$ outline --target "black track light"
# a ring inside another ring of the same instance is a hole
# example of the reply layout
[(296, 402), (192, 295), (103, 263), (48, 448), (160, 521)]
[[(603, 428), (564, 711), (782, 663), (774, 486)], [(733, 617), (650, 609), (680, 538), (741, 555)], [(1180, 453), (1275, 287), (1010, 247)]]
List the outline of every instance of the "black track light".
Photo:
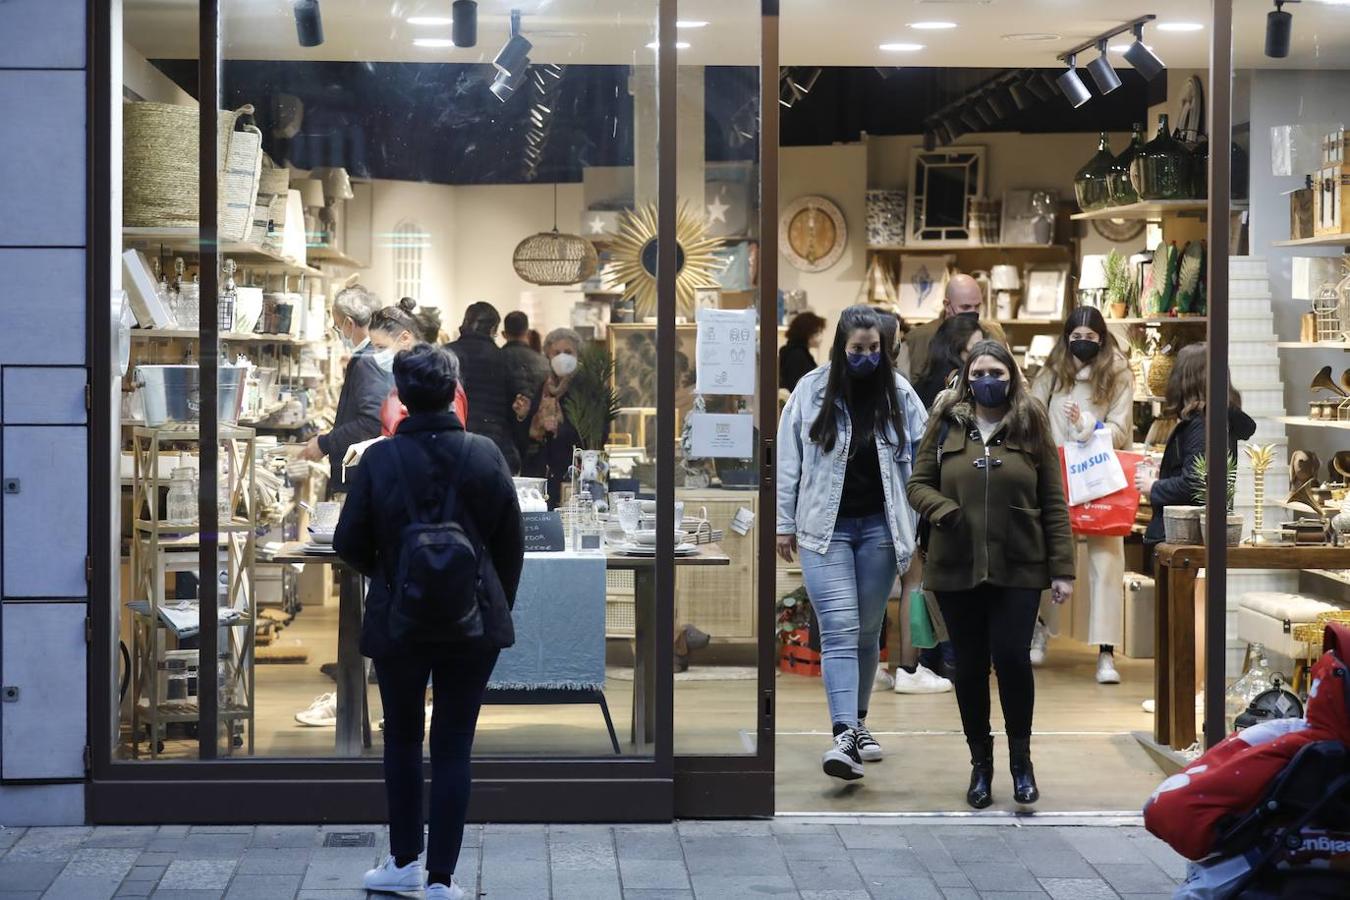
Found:
[(953, 116), (949, 116), (941, 121), (949, 137), (947, 143), (953, 143), (960, 139), (968, 131), (959, 117)]
[(1298, 0), (1275, 0), (1275, 10), (1268, 13), (1267, 18), (1265, 38), (1265, 55), (1270, 58), (1283, 59), (1289, 56), (1292, 33), (1292, 14), (1285, 12), (1282, 8), (1285, 2), (1298, 2)]
[(972, 107), (961, 111), (959, 115), (959, 120), (966, 126), (967, 132), (973, 132), (983, 130), (984, 124), (982, 119)]
[(457, 48), (471, 48), (477, 45), (477, 0), (456, 0), (452, 5), (452, 41)]
[(1162, 60), (1148, 47), (1143, 42), (1143, 22), (1133, 25), (1135, 41), (1124, 51), (1124, 57), (1138, 73), (1147, 80), (1153, 80), (1167, 68)]
[(1088, 89), (1076, 72), (1076, 54), (1071, 54), (1066, 58), (1067, 69), (1055, 79), (1057, 85), (1073, 108), (1078, 108), (1086, 104), (1090, 100), (1091, 95)]
[(514, 74), (506, 71), (499, 71), (488, 89), (500, 101), (505, 103), (525, 81), (529, 62), (528, 57), (522, 59), (522, 64)]
[(1015, 81), (1010, 84), (1008, 89), (1012, 100), (1018, 111), (1024, 111), (1032, 107), (1037, 102), (1038, 98), (1030, 84), (1019, 81)]
[(296, 25), (298, 42), (303, 47), (315, 47), (324, 44), (324, 35), (319, 0), (294, 0), (293, 9)]
[(523, 77), (525, 69), (529, 65), (528, 54), (533, 46), (520, 32), (520, 23), (521, 15), (519, 10), (511, 10), (511, 35), (492, 63), (500, 72), (512, 78), (518, 74)]
[(974, 98), (974, 109), (979, 118), (985, 126), (993, 126), (998, 122), (998, 118), (987, 94), (981, 93)]
[(997, 120), (1006, 119), (1011, 113), (1013, 109), (1013, 102), (1010, 91), (1006, 88), (997, 88), (988, 95), (988, 102)]
[(1122, 86), (1121, 80), (1108, 59), (1107, 41), (1102, 39), (1097, 42), (1098, 57), (1088, 64), (1087, 68), (1102, 95), (1108, 94)]
[(1047, 80), (1044, 75), (1037, 73), (1033, 73), (1026, 80), (1025, 85), (1028, 91), (1039, 101), (1047, 101), (1054, 95), (1055, 91), (1052, 83)]

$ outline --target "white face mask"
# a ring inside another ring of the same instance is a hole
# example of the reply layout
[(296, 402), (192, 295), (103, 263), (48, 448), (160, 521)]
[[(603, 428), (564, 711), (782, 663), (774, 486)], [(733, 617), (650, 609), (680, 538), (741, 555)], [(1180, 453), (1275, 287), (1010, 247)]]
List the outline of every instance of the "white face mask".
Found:
[(392, 368), (395, 357), (399, 351), (395, 346), (390, 348), (380, 349), (374, 353), (373, 357), (377, 365), (386, 373), (392, 372)]
[(574, 373), (578, 366), (578, 359), (576, 355), (569, 353), (560, 353), (551, 358), (551, 367), (554, 373), (560, 377), (565, 377)]

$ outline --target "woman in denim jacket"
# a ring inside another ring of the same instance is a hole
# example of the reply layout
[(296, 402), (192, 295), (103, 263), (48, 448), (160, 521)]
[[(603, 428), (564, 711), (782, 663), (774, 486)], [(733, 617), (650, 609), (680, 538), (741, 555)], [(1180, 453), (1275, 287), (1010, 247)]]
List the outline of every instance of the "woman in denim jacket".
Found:
[(880, 761), (883, 750), (866, 728), (865, 720), (879, 654), (880, 636), (889, 593), (898, 573), (907, 573), (915, 548), (916, 518), (906, 494), (916, 444), (925, 431), (926, 414), (910, 383), (894, 372), (892, 354), (882, 337), (878, 314), (868, 306), (853, 306), (841, 313), (828, 364), (801, 378), (784, 409), (778, 431), (777, 549), (788, 563), (800, 551), (804, 582), (819, 623), (823, 676), (835, 742), (821, 760), (826, 774), (847, 781), (863, 777), (863, 761)]

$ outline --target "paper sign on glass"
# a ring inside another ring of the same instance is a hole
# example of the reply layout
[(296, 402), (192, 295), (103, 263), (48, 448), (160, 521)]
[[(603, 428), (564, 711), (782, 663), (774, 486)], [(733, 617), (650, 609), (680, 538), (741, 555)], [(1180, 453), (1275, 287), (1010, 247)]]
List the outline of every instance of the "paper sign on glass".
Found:
[(721, 458), (748, 459), (753, 458), (753, 414), (690, 413), (689, 418), (691, 429), (691, 459)]
[(739, 310), (704, 309), (697, 312), (698, 329), (696, 351), (697, 360), (696, 369), (698, 391), (703, 394), (751, 395), (755, 393), (756, 377), (756, 313), (755, 309)]

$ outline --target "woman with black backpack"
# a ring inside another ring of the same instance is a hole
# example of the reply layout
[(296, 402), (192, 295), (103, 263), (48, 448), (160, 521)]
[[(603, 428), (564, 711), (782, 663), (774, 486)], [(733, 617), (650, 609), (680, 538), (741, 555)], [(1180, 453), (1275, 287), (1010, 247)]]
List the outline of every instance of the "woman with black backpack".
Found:
[[(422, 344), (397, 354), (392, 369), (399, 396), (409, 413), (392, 438), (369, 447), (358, 467), (333, 541), (341, 560), (369, 579), (360, 650), (374, 661), (384, 712), (384, 769), (390, 821), (390, 857), (364, 876), (366, 890), (393, 892), (422, 890), (425, 876), (427, 900), (458, 900), (466, 895), (454, 882), (471, 786), (470, 757), (482, 697), (500, 650), (514, 643), (510, 614), (523, 565), (523, 535), (516, 493), (505, 458), (489, 438), (468, 434), (451, 409), (460, 372), (454, 354), (444, 349)], [(423, 848), (422, 769), (426, 686), (431, 678), (436, 698), (431, 720), (431, 809), (425, 870), (418, 858)]]

